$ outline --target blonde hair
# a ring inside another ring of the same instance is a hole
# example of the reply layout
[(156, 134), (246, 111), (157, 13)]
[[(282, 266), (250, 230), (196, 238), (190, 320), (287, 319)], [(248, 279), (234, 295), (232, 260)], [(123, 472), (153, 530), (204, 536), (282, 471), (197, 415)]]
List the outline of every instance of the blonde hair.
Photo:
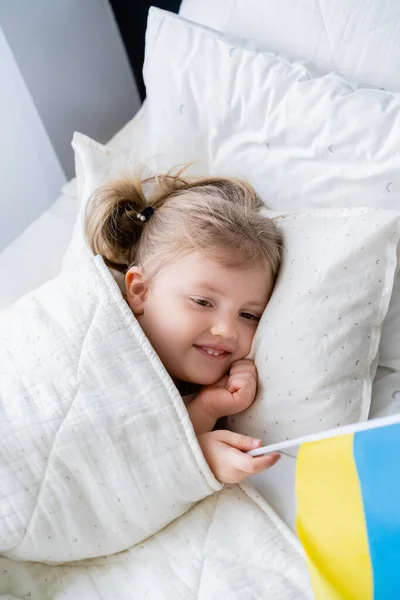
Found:
[[(150, 278), (165, 264), (173, 260), (178, 256), (196, 250), (200, 250), (218, 261), (231, 266), (240, 266), (260, 260), (271, 269), (274, 279), (279, 269), (283, 244), (282, 237), (273, 221), (259, 213), (262, 203), (253, 188), (246, 181), (213, 177), (189, 181), (182, 179), (182, 170), (144, 179), (139, 176), (125, 178), (107, 183), (98, 189), (90, 199), (86, 212), (86, 234), (93, 253), (102, 255), (107, 265), (124, 273), (133, 265), (141, 266)], [(150, 205), (155, 211), (146, 223), (138, 215)]]

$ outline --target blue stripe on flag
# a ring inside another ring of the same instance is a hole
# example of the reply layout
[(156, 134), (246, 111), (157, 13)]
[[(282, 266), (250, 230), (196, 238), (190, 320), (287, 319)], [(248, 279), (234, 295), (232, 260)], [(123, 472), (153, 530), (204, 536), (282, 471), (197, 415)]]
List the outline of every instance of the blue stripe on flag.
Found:
[(353, 452), (361, 488), (373, 575), (373, 600), (400, 600), (400, 423), (388, 426), (357, 433), (354, 436)]

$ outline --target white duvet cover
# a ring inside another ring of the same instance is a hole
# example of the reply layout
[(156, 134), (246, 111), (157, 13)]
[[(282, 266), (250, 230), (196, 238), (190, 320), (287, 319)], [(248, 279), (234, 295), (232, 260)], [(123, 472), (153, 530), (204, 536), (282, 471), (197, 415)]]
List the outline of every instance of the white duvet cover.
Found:
[(169, 599), (256, 598), (296, 599), (310, 597), (305, 563), (294, 536), (282, 525), (271, 509), (250, 490), (236, 486), (222, 487), (211, 472), (201, 452), (182, 399), (141, 330), (102, 259), (98, 257), (83, 263), (79, 269), (62, 274), (0, 314), (0, 400), (2, 404), (0, 471), (1, 490), (0, 521), (0, 597), (41, 599), (77, 598), (81, 600), (139, 598)]

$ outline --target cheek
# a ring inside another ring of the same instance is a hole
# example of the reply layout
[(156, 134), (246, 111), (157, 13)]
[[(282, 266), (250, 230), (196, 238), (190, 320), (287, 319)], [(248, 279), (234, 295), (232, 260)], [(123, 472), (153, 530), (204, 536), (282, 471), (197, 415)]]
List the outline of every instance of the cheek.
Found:
[(178, 302), (174, 302), (170, 305), (164, 302), (161, 306), (159, 303), (149, 303), (143, 319), (151, 336), (154, 346), (164, 350), (169, 348), (173, 353), (178, 352), (188, 345), (191, 345), (193, 335), (195, 335), (196, 326), (195, 324), (196, 320), (188, 309), (183, 303)]
[(138, 321), (144, 332), (157, 353), (160, 353), (160, 349), (164, 346), (169, 338), (170, 332), (168, 327), (170, 323), (168, 316), (169, 311), (167, 306), (163, 303), (158, 303), (151, 297), (146, 303), (144, 307), (144, 314), (138, 317)]
[(255, 335), (256, 330), (256, 326), (253, 327), (248, 325), (244, 325), (241, 334), (240, 338), (240, 342), (238, 350), (239, 350), (243, 358), (248, 355), (251, 349), (252, 342)]
[(175, 327), (175, 334), (178, 344), (182, 347), (187, 348), (193, 344), (194, 342), (205, 329), (204, 319), (202, 319), (200, 314), (186, 306), (181, 306), (179, 310), (175, 310), (173, 315), (171, 315), (171, 319), (170, 326)]

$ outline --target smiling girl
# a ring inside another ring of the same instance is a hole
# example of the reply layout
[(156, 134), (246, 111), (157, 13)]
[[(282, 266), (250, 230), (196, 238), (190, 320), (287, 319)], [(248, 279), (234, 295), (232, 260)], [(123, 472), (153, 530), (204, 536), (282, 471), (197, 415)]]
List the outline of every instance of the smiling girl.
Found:
[(179, 173), (145, 179), (127, 178), (111, 182), (97, 190), (89, 202), (86, 217), (86, 233), (93, 252), (102, 255), (107, 265), (115, 272), (124, 273), (125, 299), (167, 371), (183, 395), (189, 386), (202, 386), (194, 398), (188, 403), (187, 408), (204, 455), (215, 475), (221, 482), (235, 482), (273, 465), (280, 455), (252, 457), (242, 452), (257, 447), (261, 442), (224, 430), (212, 430), (218, 418), (245, 410), (254, 400), (257, 387), (256, 369), (252, 361), (246, 359), (260, 318), (269, 300), (280, 265), (283, 238), (272, 221), (259, 213), (262, 203), (250, 185), (240, 180), (217, 178), (185, 181)]

